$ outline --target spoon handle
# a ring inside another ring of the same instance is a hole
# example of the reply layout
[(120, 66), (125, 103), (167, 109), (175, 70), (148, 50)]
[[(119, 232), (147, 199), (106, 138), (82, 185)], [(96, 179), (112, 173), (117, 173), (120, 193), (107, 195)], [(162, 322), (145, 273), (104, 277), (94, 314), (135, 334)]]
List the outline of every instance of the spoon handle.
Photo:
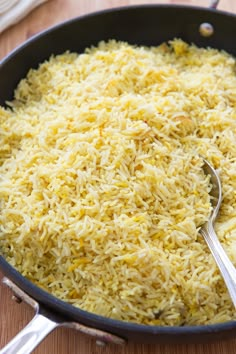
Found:
[(214, 230), (212, 222), (209, 221), (206, 225), (201, 228), (200, 232), (204, 238), (217, 264), (227, 287), (232, 300), (236, 309), (236, 269), (228, 257), (217, 236)]

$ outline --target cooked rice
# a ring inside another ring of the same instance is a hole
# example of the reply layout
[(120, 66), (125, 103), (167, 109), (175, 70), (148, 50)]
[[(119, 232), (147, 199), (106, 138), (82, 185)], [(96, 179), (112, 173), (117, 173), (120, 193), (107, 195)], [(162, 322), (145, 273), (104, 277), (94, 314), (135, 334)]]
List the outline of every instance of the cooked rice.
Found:
[(209, 176), (205, 176), (202, 170), (202, 156), (209, 160), (220, 173), (223, 186), (223, 203), (215, 229), (231, 260), (236, 264), (236, 94), (235, 59), (227, 53), (212, 49), (203, 49), (177, 40), (151, 48), (133, 46), (123, 42), (110, 41), (86, 50), (84, 54), (68, 53), (53, 57), (28, 73), (27, 78), (22, 80), (15, 91), (15, 98), (6, 109), (0, 107), (1, 136), (0, 201), (0, 241), (1, 251), (8, 261), (26, 277), (55, 296), (85, 310), (113, 318), (151, 325), (194, 325), (221, 322), (236, 318), (236, 314), (221, 276), (207, 246), (199, 233), (199, 228), (208, 218), (211, 212)]

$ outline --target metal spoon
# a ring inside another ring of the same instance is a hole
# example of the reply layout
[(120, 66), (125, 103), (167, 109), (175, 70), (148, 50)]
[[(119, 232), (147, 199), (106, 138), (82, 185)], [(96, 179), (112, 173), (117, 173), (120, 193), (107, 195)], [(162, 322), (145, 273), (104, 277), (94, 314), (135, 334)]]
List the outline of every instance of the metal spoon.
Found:
[(212, 185), (212, 188), (210, 193), (212, 197), (212, 203), (213, 209), (209, 219), (201, 228), (200, 231), (201, 234), (204, 238), (218, 266), (234, 305), (236, 308), (236, 269), (228, 257), (219, 240), (214, 230), (214, 223), (217, 217), (220, 207), (222, 199), (222, 191), (220, 179), (218, 174), (216, 170), (211, 166), (209, 162), (204, 159), (203, 169), (206, 175), (210, 175), (210, 181)]

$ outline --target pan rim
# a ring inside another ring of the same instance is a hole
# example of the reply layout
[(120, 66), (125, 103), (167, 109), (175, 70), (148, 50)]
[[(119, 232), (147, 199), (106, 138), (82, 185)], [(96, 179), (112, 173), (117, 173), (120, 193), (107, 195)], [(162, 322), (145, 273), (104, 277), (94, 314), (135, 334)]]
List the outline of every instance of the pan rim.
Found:
[(0, 267), (3, 273), (31, 297), (39, 303), (42, 308), (46, 307), (52, 312), (59, 309), (60, 316), (69, 321), (75, 321), (75, 314), (78, 319), (78, 323), (83, 323), (83, 319), (92, 321), (95, 323), (92, 327), (96, 328), (96, 323), (110, 326), (113, 328), (121, 328), (125, 330), (132, 330), (140, 333), (163, 334), (181, 335), (182, 334), (188, 335), (189, 334), (204, 334), (214, 332), (214, 333), (236, 329), (236, 320), (212, 324), (190, 326), (192, 325), (182, 326), (169, 326), (147, 325), (119, 320), (107, 317), (83, 310), (54, 296), (50, 293), (44, 290), (22, 275), (18, 270), (8, 263), (4, 257), (0, 254)]
[(214, 9), (207, 7), (187, 5), (171, 4), (141, 4), (139, 5), (138, 4), (134, 5), (119, 6), (111, 8), (107, 8), (97, 11), (92, 12), (77, 16), (67, 20), (64, 20), (41, 31), (33, 35), (18, 45), (5, 56), (0, 60), (0, 69), (4, 65), (15, 55), (26, 47), (40, 38), (45, 36), (49, 33), (56, 31), (61, 28), (68, 25), (72, 24), (72, 23), (96, 16), (100, 16), (100, 15), (131, 10), (148, 8), (173, 9), (186, 10), (201, 11), (208, 13), (213, 13), (229, 17), (236, 18), (236, 14), (222, 10)]

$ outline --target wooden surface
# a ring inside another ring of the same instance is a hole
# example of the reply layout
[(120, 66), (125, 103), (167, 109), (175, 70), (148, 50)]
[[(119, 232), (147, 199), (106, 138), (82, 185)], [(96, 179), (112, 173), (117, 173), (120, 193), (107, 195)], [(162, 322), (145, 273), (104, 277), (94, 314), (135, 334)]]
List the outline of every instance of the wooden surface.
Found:
[[(21, 43), (34, 34), (64, 20), (93, 11), (111, 7), (123, 6), (129, 4), (156, 3), (168, 3), (207, 6), (208, 0), (168, 0), (150, 1), (138, 0), (51, 0), (32, 12), (23, 20), (18, 24), (10, 28), (0, 35), (0, 59)], [(181, 345), (176, 346), (170, 345), (139, 345), (130, 343), (124, 347), (118, 347), (114, 345), (110, 345), (104, 348), (96, 346), (94, 339), (76, 332), (72, 330), (58, 329), (48, 336), (44, 341), (34, 352), (36, 354), (101, 354), (113, 354), (117, 353), (126, 354), (150, 354), (154, 353), (167, 354), (230, 354), (236, 353), (236, 339), (225, 342), (218, 342), (213, 344)], [(0, 349), (33, 317), (33, 312), (26, 304), (18, 304), (11, 300), (11, 293), (2, 285), (0, 285)], [(236, 0), (221, 0), (219, 9), (229, 11), (236, 13)], [(2, 276), (0, 272), (0, 280)]]

